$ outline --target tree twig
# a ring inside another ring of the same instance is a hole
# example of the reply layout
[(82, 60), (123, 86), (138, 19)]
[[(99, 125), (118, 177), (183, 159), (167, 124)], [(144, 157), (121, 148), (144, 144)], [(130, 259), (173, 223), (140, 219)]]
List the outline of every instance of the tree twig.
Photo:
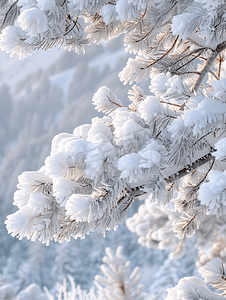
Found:
[(224, 61), (222, 56), (220, 54), (219, 56), (219, 62), (218, 75), (219, 79), (220, 79), (221, 65), (223, 61)]
[(145, 69), (150, 67), (158, 62), (163, 58), (172, 50), (176, 43), (179, 37), (180, 36), (177, 36), (174, 42), (170, 48), (168, 49), (166, 53), (156, 60), (154, 60), (156, 61), (143, 68), (140, 69)]
[(204, 65), (204, 66), (201, 72), (199, 73), (201, 73), (194, 84), (191, 90), (193, 93), (197, 93), (206, 75), (210, 70), (213, 64), (217, 57), (222, 51), (226, 49), (226, 41), (224, 41), (217, 46), (215, 50), (214, 51), (213, 49), (211, 54)]

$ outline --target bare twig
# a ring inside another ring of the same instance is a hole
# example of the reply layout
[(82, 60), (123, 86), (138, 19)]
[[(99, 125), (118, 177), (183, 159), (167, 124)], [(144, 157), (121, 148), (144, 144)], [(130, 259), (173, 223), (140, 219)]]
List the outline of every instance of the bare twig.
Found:
[(156, 61), (143, 68), (140, 69), (145, 69), (150, 67), (158, 62), (168, 54), (174, 47), (179, 37), (180, 36), (177, 36), (174, 42), (171, 47), (167, 50), (168, 51), (161, 56), (161, 57), (156, 60), (154, 60)]
[(1, 26), (0, 28), (2, 29), (6, 21), (8, 16), (11, 12), (11, 10), (15, 7), (13, 6), (17, 6), (17, 4), (18, 0), (17, 1), (13, 3), (6, 13)]
[(173, 103), (168, 102), (161, 100), (160, 99), (160, 103), (161, 103), (174, 106), (179, 107), (181, 107), (181, 105)]
[(182, 229), (182, 231), (194, 220), (197, 215), (196, 213), (189, 221)]
[(207, 177), (209, 173), (212, 169), (215, 162), (215, 158), (213, 158), (212, 162), (209, 169), (208, 170), (202, 180), (198, 183), (197, 187), (198, 187), (204, 182)]

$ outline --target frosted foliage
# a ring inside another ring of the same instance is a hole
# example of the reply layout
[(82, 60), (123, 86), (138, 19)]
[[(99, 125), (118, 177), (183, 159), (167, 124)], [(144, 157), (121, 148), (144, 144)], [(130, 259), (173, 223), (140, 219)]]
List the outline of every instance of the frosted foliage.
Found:
[(146, 173), (154, 166), (160, 166), (162, 158), (161, 157), (161, 152), (164, 151), (164, 147), (157, 144), (156, 140), (151, 140), (150, 144), (147, 145), (144, 149), (137, 153), (129, 154), (127, 154), (119, 159), (119, 163), (118, 166), (119, 170), (122, 170), (121, 178), (128, 178), (128, 179), (130, 183), (135, 182), (136, 182), (137, 178), (142, 180), (142, 177), (146, 176), (145, 173)]
[(71, 215), (71, 220), (75, 219), (82, 222), (83, 221), (88, 221), (90, 216), (89, 215), (89, 202), (91, 202), (93, 200), (87, 196), (83, 195), (72, 195), (68, 200), (65, 208), (66, 208), (68, 214)]
[(226, 79), (221, 79), (223, 80), (216, 81), (212, 83), (212, 85), (214, 89), (213, 93), (212, 91), (211, 93), (214, 97), (218, 98), (221, 102), (226, 103), (226, 94), (225, 96), (226, 88)]
[(168, 127), (168, 131), (171, 133), (172, 137), (176, 137), (183, 129), (184, 131), (184, 121), (183, 119), (179, 117), (180, 118), (175, 119)]
[(142, 126), (137, 122), (139, 118), (136, 113), (129, 111), (125, 108), (121, 108), (123, 109), (118, 109), (115, 113), (113, 124), (113, 125), (115, 129), (115, 133), (116, 137), (120, 140), (125, 140), (125, 141), (131, 138), (133, 138), (133, 134), (137, 132), (142, 131)]
[(137, 178), (142, 178), (143, 172), (141, 168), (139, 168), (140, 157), (139, 154), (134, 153), (132, 154), (127, 154), (124, 156), (120, 158), (118, 167), (121, 171), (122, 169), (121, 178), (128, 178), (129, 182), (136, 182), (137, 180)]
[(214, 156), (217, 158), (215, 159), (222, 160), (220, 159), (224, 160), (226, 157), (226, 138), (222, 138), (224, 139), (220, 139), (215, 145), (215, 147), (217, 150), (214, 154)]
[(218, 216), (224, 214), (225, 214), (226, 196), (225, 190), (226, 184), (226, 172), (221, 172), (213, 170), (212, 169), (209, 173), (208, 177), (209, 181), (207, 182), (202, 184), (199, 190), (199, 193), (198, 198), (201, 202), (201, 204), (206, 206), (209, 210), (209, 214), (215, 214)]
[[(33, 240), (38, 239), (47, 243), (52, 239), (61, 241), (70, 239), (70, 236), (81, 237), (97, 228), (102, 232), (114, 228), (126, 218), (127, 209), (135, 197), (146, 193), (150, 200), (166, 204), (175, 198), (178, 186), (173, 180), (178, 171), (187, 174), (185, 170), (175, 169), (175, 162), (178, 167), (181, 163), (180, 155), (184, 151), (187, 155), (186, 162), (196, 161), (196, 150), (198, 160), (199, 151), (204, 147), (213, 147), (205, 140), (196, 142), (195, 135), (199, 136), (200, 129), (205, 135), (205, 129), (224, 121), (225, 104), (216, 99), (206, 98), (202, 96), (192, 96), (190, 108), (182, 112), (175, 106), (170, 107), (162, 102), (161, 97), (145, 96), (141, 90), (134, 89), (135, 94), (141, 92), (138, 104), (132, 108), (123, 106), (121, 101), (108, 88), (103, 87), (94, 95), (93, 100), (97, 110), (105, 112), (108, 116), (94, 118), (91, 125), (84, 125), (74, 130), (73, 134), (62, 133), (53, 138), (51, 153), (46, 159), (44, 165), (39, 172), (27, 173), (19, 177), (19, 189), (15, 194), (14, 204), (18, 206), (19, 211), (9, 216), (6, 222), (8, 231), (21, 238), (25, 236)], [(200, 190), (198, 198), (203, 208), (193, 226), (199, 227), (200, 220), (207, 214), (214, 214), (218, 215), (224, 213), (224, 183), (206, 196), (203, 186), (213, 186), (218, 182), (213, 180), (202, 184)], [(171, 238), (163, 241), (168, 232), (167, 225), (164, 233), (159, 231), (146, 240), (143, 236), (150, 236), (149, 230), (139, 238), (139, 242), (151, 248), (155, 243), (160, 249), (171, 248), (173, 256), (183, 253), (184, 243), (175, 242), (172, 233)], [(193, 218), (190, 212), (184, 211), (178, 203), (176, 208), (180, 213), (189, 213), (179, 221), (178, 214), (170, 214), (171, 222), (179, 239), (184, 237), (183, 229), (190, 223), (189, 218)], [(184, 88), (177, 77), (172, 80), (167, 77), (164, 84), (169, 89), (169, 93), (183, 93)], [(174, 153), (172, 147), (183, 146), (183, 151), (179, 149)], [(182, 186), (182, 199), (186, 198), (188, 194), (184, 191)], [(190, 232), (189, 226), (186, 232), (190, 235), (194, 233), (195, 228)], [(209, 195), (214, 195), (215, 202)], [(188, 143), (188, 137), (193, 141)], [(21, 225), (16, 227), (16, 221)], [(191, 210), (194, 215), (196, 210)], [(193, 151), (191, 144), (195, 146)]]
[(147, 7), (147, 6), (152, 4), (152, 1), (140, 0), (128, 0), (128, 3), (130, 3), (137, 7), (138, 10), (143, 10), (141, 9), (145, 10)]
[(25, 42), (27, 37), (25, 32), (19, 27), (13, 26), (9, 26), (3, 30), (0, 37), (0, 48), (8, 53), (11, 53), (11, 56), (15, 55), (13, 54), (18, 54), (20, 59), (27, 56), (28, 54), (32, 54), (32, 52), (31, 48), (27, 46)]
[[(180, 280), (178, 284), (174, 287), (168, 290), (168, 294), (165, 300), (176, 299), (191, 299), (191, 295), (193, 299), (214, 299), (218, 300), (222, 299), (222, 296), (225, 296), (226, 285), (225, 282), (225, 268), (223, 263), (220, 258), (216, 258), (206, 264), (201, 270), (202, 278), (203, 276), (204, 282), (202, 279), (194, 277), (186, 277)], [(210, 285), (214, 288), (214, 292), (207, 287), (205, 283)], [(221, 293), (217, 293), (216, 291), (221, 291)]]
[(68, 287), (68, 283), (66, 278), (64, 278), (63, 283), (58, 282), (55, 287), (56, 291), (55, 296), (54, 298), (49, 292), (49, 298), (47, 298), (51, 300), (55, 299), (60, 300), (66, 300), (64, 299), (71, 300), (98, 300), (98, 297), (97, 297), (92, 289), (88, 292), (84, 290), (81, 289), (80, 286), (76, 285), (72, 277), (68, 275), (68, 279), (70, 283), (70, 287)]
[[(153, 77), (151, 81), (150, 90), (154, 93), (156, 97), (158, 97), (166, 92), (167, 88), (166, 89), (166, 84), (168, 79), (171, 78), (169, 71), (166, 75), (161, 73)], [(173, 77), (172, 78), (173, 80)]]
[(130, 3), (126, 0), (118, 0), (116, 6), (116, 12), (118, 13), (118, 17), (121, 21), (128, 20), (132, 20), (137, 17), (138, 19), (140, 15), (139, 10), (137, 10), (137, 7), (132, 5), (132, 3)]
[[(22, 58), (38, 49), (48, 50), (55, 46), (73, 50), (78, 53), (91, 43), (100, 43), (122, 35), (128, 58), (125, 66), (119, 74), (119, 78), (123, 84), (133, 84), (148, 80), (149, 89), (134, 84), (127, 94), (131, 104), (127, 107), (120, 89), (117, 95), (106, 86), (99, 88), (91, 101), (101, 116), (92, 119), (91, 123), (74, 128), (73, 133), (62, 133), (53, 138), (50, 154), (39, 171), (23, 173), (19, 178), (18, 189), (15, 193), (14, 203), (19, 209), (8, 216), (5, 222), (8, 232), (17, 237), (40, 241), (47, 244), (52, 240), (60, 242), (68, 241), (72, 238), (83, 238), (94, 230), (102, 233), (117, 228), (127, 217), (127, 212), (136, 197), (145, 202), (140, 205), (138, 212), (127, 221), (127, 227), (138, 235), (138, 242), (147, 248), (169, 249), (170, 259), (182, 257), (186, 250), (185, 239), (195, 234), (194, 244), (199, 250), (199, 266), (218, 256), (226, 258), (225, 220), (226, 216), (225, 183), (225, 155), (226, 103), (225, 60), (226, 42), (225, 1), (163, 0), (148, 1), (144, 0), (118, 0), (107, 2), (103, 0), (36, 1), (21, 0), (15, 2), (3, 1), (0, 14), (1, 21), (0, 48), (12, 55), (17, 54)], [(216, 299), (219, 295), (209, 291), (201, 279), (183, 279), (167, 296), (175, 299)], [(107, 250), (107, 259), (111, 259), (120, 264), (120, 271), (124, 276), (129, 264), (119, 260), (122, 256), (119, 248), (116, 255)], [(113, 279), (116, 268), (102, 267), (105, 278), (100, 279), (110, 287), (109, 280)], [(128, 281), (130, 299), (142, 297), (140, 292), (132, 292), (130, 282), (135, 283), (137, 276), (136, 271)], [(97, 64), (110, 74), (111, 70), (104, 67), (105, 56)], [(121, 54), (115, 53), (115, 48), (110, 46), (110, 59)], [(117, 285), (118, 295), (125, 296), (125, 289)], [(76, 82), (70, 86), (80, 93)], [(105, 288), (100, 285), (98, 289), (105, 294)], [(117, 297), (110, 293), (106, 292), (107, 297)]]
[(18, 178), (19, 182), (17, 186), (19, 190), (15, 193), (14, 198), (14, 205), (19, 206), (17, 207), (21, 208), (27, 204), (29, 200), (29, 196), (30, 194), (26, 192), (33, 189), (36, 190), (42, 189), (42, 181), (51, 182), (51, 179), (47, 176), (45, 175), (41, 172), (23, 172)]
[(187, 111), (185, 114), (185, 126), (193, 125), (194, 126), (193, 131), (194, 135), (196, 135), (210, 123), (213, 123), (219, 121), (223, 118), (226, 111), (226, 104), (220, 102), (209, 98), (204, 98), (206, 99), (202, 100), (194, 110)]
[(42, 12), (50, 11), (54, 10), (56, 5), (54, 0), (38, 0), (37, 3), (37, 7), (41, 9), (40, 10), (44, 11)]
[(173, 227), (179, 219), (179, 214), (174, 212), (170, 212), (170, 207), (163, 209), (164, 208), (159, 208), (154, 204), (147, 200), (146, 200), (145, 204), (140, 205), (138, 212), (134, 214), (131, 218), (127, 219), (126, 224), (128, 228), (131, 232), (135, 232), (138, 236), (138, 243), (145, 247), (154, 249), (157, 248), (162, 250), (167, 249), (171, 250), (170, 258), (180, 258), (184, 253), (185, 248), (183, 242), (179, 242), (174, 236)]
[(106, 87), (101, 87), (95, 94), (92, 100), (93, 103), (98, 111), (102, 111), (105, 113), (110, 113), (114, 111), (117, 107), (118, 106), (122, 106), (122, 102), (116, 97), (114, 93), (110, 92), (112, 91)]
[(207, 263), (202, 269), (202, 277), (204, 278), (205, 282), (211, 285), (219, 290), (223, 290), (222, 296), (225, 295), (226, 284), (225, 283), (225, 268), (221, 259), (219, 258), (215, 258), (215, 259)]
[(103, 258), (104, 265), (101, 266), (101, 270), (104, 276), (96, 275), (94, 282), (98, 290), (99, 299), (112, 300), (142, 300), (145, 298), (145, 294), (142, 291), (142, 285), (137, 285), (140, 279), (139, 268), (137, 267), (134, 269), (130, 276), (128, 276), (130, 262), (125, 260), (127, 259), (122, 255), (123, 247), (119, 246), (116, 251), (115, 256), (110, 248), (106, 248), (106, 254), (108, 255)]
[(175, 299), (179, 300), (186, 299), (190, 299), (190, 298), (199, 300), (200, 299), (209, 299), (210, 297), (214, 300), (218, 300), (223, 299), (219, 295), (213, 292), (207, 288), (204, 282), (200, 278), (192, 277), (185, 277), (179, 281), (178, 285), (168, 290), (168, 294), (166, 298), (166, 300), (171, 300)]
[(117, 16), (117, 13), (115, 9), (115, 5), (110, 4), (106, 4), (102, 9), (101, 14), (103, 18), (104, 23), (107, 25), (110, 23), (115, 21)]
[[(111, 119), (107, 117), (106, 117), (102, 119), (97, 118), (93, 118), (92, 121), (92, 125), (89, 129), (87, 136), (87, 140), (92, 143), (98, 143), (102, 142), (109, 143), (111, 142), (112, 136), (111, 129), (109, 125), (111, 124)], [(111, 149), (106, 149), (106, 152), (109, 152), (107, 151)], [(92, 149), (92, 148), (93, 147), (89, 148)]]
[(40, 34), (41, 34), (47, 30), (47, 17), (42, 11), (35, 7), (35, 8), (28, 9), (23, 11), (19, 17), (18, 19), (18, 23), (22, 30), (27, 31), (30, 36), (33, 37), (37, 37), (39, 33)]
[(145, 100), (140, 103), (139, 107), (138, 111), (139, 110), (141, 117), (142, 118), (148, 123), (152, 122), (162, 111), (162, 107), (164, 109), (161, 105), (158, 99), (154, 97), (150, 96), (147, 96)]
[[(209, 46), (215, 49), (217, 44), (224, 41), (223, 36), (225, 30), (224, 17), (223, 0), (210, 2), (206, 0), (202, 3), (190, 0), (186, 2), (180, 1), (175, 4), (174, 1), (119, 0), (112, 2), (88, 0), (72, 0), (65, 2), (46, 0), (30, 1), (20, 0), (11, 7), (10, 2), (5, 6), (2, 6), (2, 29), (8, 26), (20, 26), (28, 33), (27, 46), (34, 50), (41, 48), (47, 50), (56, 45), (63, 46), (70, 51), (74, 51), (78, 53), (80, 49), (84, 52), (84, 45), (89, 44), (90, 41), (98, 43), (118, 36), (125, 32), (125, 44), (129, 53), (149, 54), (144, 58), (138, 57), (134, 60), (129, 59), (126, 69), (120, 75), (122, 81), (131, 82), (134, 80), (140, 81), (143, 76), (147, 78), (151, 64), (157, 64), (159, 58), (156, 59), (152, 57), (152, 50), (158, 47), (158, 38), (160, 41), (159, 45), (161, 51), (165, 46), (167, 54), (171, 55), (172, 37), (177, 36), (184, 40), (189, 39), (191, 46), (190, 50), (199, 45)], [(86, 23), (91, 22), (84, 30), (81, 28), (82, 18), (85, 18)], [(21, 57), (28, 55), (30, 51), (27, 51), (25, 48), (21, 50)], [(88, 38), (83, 32), (88, 30)], [(162, 36), (164, 32), (167, 34), (164, 38)], [(179, 42), (177, 47), (180, 48)], [(219, 8), (223, 8), (221, 12)], [(11, 52), (14, 54), (19, 52)], [(164, 64), (168, 68), (167, 64)]]
[(79, 138), (87, 139), (88, 134), (90, 127), (91, 129), (91, 124), (86, 124), (75, 128), (73, 132), (74, 136), (78, 137)]
[(197, 18), (198, 18), (199, 15), (194, 13), (185, 13), (181, 15), (174, 16), (172, 20), (172, 31), (174, 35), (179, 35), (180, 37), (181, 38), (185, 40), (185, 39), (189, 37), (190, 32), (189, 31), (189, 26), (192, 21)]

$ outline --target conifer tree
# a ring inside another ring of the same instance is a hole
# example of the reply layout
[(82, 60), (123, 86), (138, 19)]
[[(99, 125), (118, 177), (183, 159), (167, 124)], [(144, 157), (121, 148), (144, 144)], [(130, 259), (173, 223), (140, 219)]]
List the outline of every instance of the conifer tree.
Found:
[[(108, 87), (101, 87), (95, 94), (92, 101), (97, 111), (104, 113), (105, 117), (92, 119), (92, 123), (78, 127), (71, 133), (61, 133), (53, 139), (50, 155), (46, 158), (44, 166), (36, 172), (24, 172), (19, 177), (18, 189), (14, 197), (14, 203), (18, 208), (17, 212), (8, 216), (6, 223), (9, 233), (20, 238), (37, 239), (46, 244), (51, 240), (62, 242), (69, 241), (71, 237), (83, 238), (90, 232), (96, 230), (103, 232), (114, 229), (126, 219), (128, 209), (136, 196), (145, 199), (145, 205), (127, 224), (141, 236), (140, 242), (146, 245), (165, 249), (169, 246), (173, 251), (172, 256), (183, 253), (185, 237), (189, 237), (196, 233), (196, 243), (200, 250), (200, 266), (216, 256), (225, 257), (226, 241), (225, 237), (226, 189), (226, 136), (225, 132), (226, 106), (226, 77), (225, 70), (226, 28), (225, 16), (226, 4), (224, 0), (209, 1), (179, 0), (115, 0), (111, 2), (88, 0), (54, 0), (18, 0), (16, 1), (2, 1), (0, 15), (1, 23), (0, 48), (22, 58), (41, 48), (45, 50), (57, 45), (79, 53), (86, 44), (103, 42), (123, 34), (126, 51), (137, 56), (129, 58), (126, 65), (119, 75), (120, 80), (125, 84), (138, 83), (144, 79), (151, 78), (150, 91), (148, 95), (136, 84), (128, 92), (128, 97), (131, 103), (128, 107)], [(159, 206), (159, 217), (153, 218), (154, 204)], [(82, 20), (89, 24), (83, 29), (81, 25)], [(155, 218), (157, 223), (157, 230), (153, 222)]]
[(128, 278), (128, 274), (130, 266), (130, 262), (125, 260), (127, 259), (122, 255), (123, 248), (121, 246), (117, 248), (115, 256), (110, 248), (106, 248), (106, 252), (107, 256), (103, 257), (103, 262), (106, 264), (101, 266), (101, 270), (105, 276), (96, 275), (94, 282), (98, 289), (99, 298), (105, 300), (144, 300), (145, 295), (142, 291), (142, 285), (136, 286), (139, 281), (140, 277), (139, 273), (139, 269), (140, 268), (136, 267)]

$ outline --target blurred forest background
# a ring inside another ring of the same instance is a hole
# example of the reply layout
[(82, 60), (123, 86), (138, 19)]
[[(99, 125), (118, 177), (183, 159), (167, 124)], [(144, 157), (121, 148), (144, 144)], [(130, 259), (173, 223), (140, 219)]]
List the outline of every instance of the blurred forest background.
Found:
[[(23, 239), (21, 241), (8, 235), (4, 223), (6, 215), (15, 211), (13, 204), (13, 194), (16, 190), (17, 176), (24, 171), (37, 170), (42, 166), (45, 158), (49, 155), (52, 137), (61, 132), (72, 132), (75, 127), (85, 123), (90, 123), (92, 117), (99, 116), (92, 105), (92, 97), (99, 87), (106, 85), (121, 99), (124, 104), (128, 104), (127, 94), (129, 87), (122, 84), (118, 78), (118, 74), (124, 66), (128, 57), (124, 49), (122, 39), (116, 39), (98, 46), (94, 45), (87, 47), (85, 55), (54, 49), (46, 52), (38, 51), (34, 55), (20, 61), (17, 57), (10, 58), (6, 53), (0, 52), (0, 184), (0, 203), (1, 207), (0, 224), (0, 286), (11, 282), (18, 291), (32, 283), (36, 283), (51, 290), (57, 281), (61, 281), (66, 276), (70, 274), (83, 289), (91, 288), (93, 277), (98, 273), (106, 247), (110, 247), (115, 251), (120, 244), (124, 247), (124, 255), (132, 261), (131, 269), (138, 265), (141, 269), (142, 281), (145, 287), (145, 291), (151, 294), (153, 299), (164, 298), (166, 288), (174, 286), (181, 277), (192, 275), (195, 268), (196, 252), (192, 245), (192, 239), (188, 245), (188, 250), (182, 259), (173, 261), (168, 258), (168, 253), (163, 251), (147, 249), (137, 243), (137, 235), (130, 232), (124, 223), (116, 231), (108, 232), (105, 238), (100, 234), (95, 232), (91, 234), (84, 240), (76, 240), (72, 239), (69, 243), (59, 244), (52, 242), (48, 247), (38, 242), (33, 242)], [(136, 212), (140, 203), (136, 200), (129, 212), (130, 216)], [(150, 82), (146, 82), (142, 86), (147, 93)]]

